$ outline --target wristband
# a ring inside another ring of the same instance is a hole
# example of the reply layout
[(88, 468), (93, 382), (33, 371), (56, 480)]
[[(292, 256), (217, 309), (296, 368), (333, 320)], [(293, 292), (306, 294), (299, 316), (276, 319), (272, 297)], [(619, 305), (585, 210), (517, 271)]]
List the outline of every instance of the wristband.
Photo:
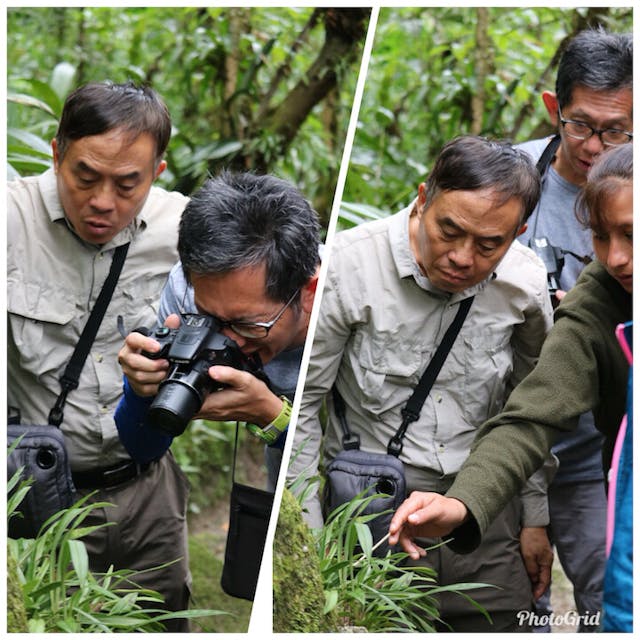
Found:
[(263, 428), (251, 423), (247, 423), (247, 428), (251, 433), (264, 440), (267, 444), (271, 444), (275, 443), (281, 433), (287, 429), (290, 421), (292, 407), (291, 403), (286, 396), (279, 396), (283, 404), (280, 412), (276, 418), (269, 424)]

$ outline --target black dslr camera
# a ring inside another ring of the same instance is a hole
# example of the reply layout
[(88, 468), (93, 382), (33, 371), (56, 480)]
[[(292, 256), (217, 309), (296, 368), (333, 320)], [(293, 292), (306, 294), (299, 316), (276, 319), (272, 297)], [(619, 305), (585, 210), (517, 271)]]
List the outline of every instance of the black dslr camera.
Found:
[[(212, 317), (196, 314), (187, 314), (182, 317), (181, 325), (177, 330), (158, 326), (150, 335), (162, 346), (158, 353), (141, 352), (145, 356), (152, 359), (167, 359), (170, 364), (169, 374), (160, 385), (158, 393), (150, 406), (148, 417), (149, 423), (174, 437), (182, 434), (190, 421), (200, 408), (209, 393), (225, 388), (227, 385), (214, 381), (208, 374), (209, 367), (216, 365), (223, 365), (251, 373), (265, 380), (265, 376), (261, 371), (261, 363), (258, 356), (248, 357), (241, 351), (236, 342), (220, 333), (216, 322)], [(145, 333), (143, 329), (136, 330)]]
[(552, 299), (555, 303), (555, 293), (560, 288), (559, 283), (559, 278), (565, 261), (563, 250), (550, 244), (546, 237), (539, 237), (530, 239), (529, 246), (543, 262), (547, 271), (548, 289)]

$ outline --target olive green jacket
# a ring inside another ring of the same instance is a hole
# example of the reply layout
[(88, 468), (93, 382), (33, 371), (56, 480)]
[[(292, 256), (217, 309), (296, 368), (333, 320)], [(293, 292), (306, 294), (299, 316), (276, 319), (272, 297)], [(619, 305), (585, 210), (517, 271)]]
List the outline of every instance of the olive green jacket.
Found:
[(593, 409), (596, 426), (606, 437), (603, 453), (603, 468), (608, 471), (616, 434), (625, 411), (628, 364), (615, 335), (616, 325), (632, 319), (632, 298), (599, 262), (595, 262), (585, 268), (575, 286), (566, 296), (556, 311), (555, 324), (544, 344), (539, 361), (535, 368), (512, 392), (502, 412), (486, 422), (479, 430), (468, 458), (446, 496), (460, 499), (467, 507), (472, 517), (454, 532), (453, 549), (466, 553), (476, 547), (484, 531), (531, 474), (540, 466), (550, 448), (561, 433), (575, 428), (582, 413)]

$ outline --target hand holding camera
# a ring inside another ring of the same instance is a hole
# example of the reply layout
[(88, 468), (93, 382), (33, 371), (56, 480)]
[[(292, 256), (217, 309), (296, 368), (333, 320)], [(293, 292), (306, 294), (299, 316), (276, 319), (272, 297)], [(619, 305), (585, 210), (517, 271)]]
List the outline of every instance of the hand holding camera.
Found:
[(143, 336), (144, 329), (129, 334), (119, 355), (119, 360), (131, 386), (138, 395), (155, 395), (148, 414), (149, 423), (174, 436), (180, 435), (195, 416), (215, 420), (242, 420), (266, 423), (280, 411), (280, 401), (270, 390), (258, 357), (244, 354), (233, 340), (219, 332), (215, 321), (212, 317), (188, 313), (180, 324), (177, 316), (169, 316), (165, 327), (156, 327), (149, 336)]

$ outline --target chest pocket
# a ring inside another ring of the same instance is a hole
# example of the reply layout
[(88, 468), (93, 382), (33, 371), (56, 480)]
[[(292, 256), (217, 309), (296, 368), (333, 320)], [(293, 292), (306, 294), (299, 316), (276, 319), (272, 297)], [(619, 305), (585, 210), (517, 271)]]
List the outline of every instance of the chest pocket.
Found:
[[(156, 324), (158, 310), (162, 290), (167, 278), (167, 272), (157, 274), (147, 274), (146, 276), (127, 279), (122, 283), (121, 289), (124, 302), (123, 309), (117, 313), (124, 313), (125, 328), (129, 331), (141, 326), (145, 326), (150, 329)], [(115, 313), (112, 308), (111, 313)]]
[(78, 318), (82, 313), (73, 294), (69, 290), (59, 289), (55, 290), (39, 281), (21, 282), (9, 280), (7, 291), (7, 308), (9, 316), (9, 327), (20, 362), (21, 367), (38, 376), (51, 372), (58, 372), (71, 355), (78, 335), (77, 330)]
[(510, 331), (497, 331), (485, 328), (477, 330), (472, 334), (460, 335), (464, 342), (465, 354), (465, 375), (463, 405), (465, 419), (472, 425), (478, 426), (501, 409), (505, 400), (505, 385), (513, 370), (513, 354), (510, 340), (512, 335)]
[(420, 346), (406, 340), (401, 340), (398, 336), (387, 333), (379, 333), (372, 337), (356, 334), (352, 362), (354, 376), (361, 392), (362, 408), (376, 415), (405, 403), (417, 383), (430, 354), (424, 355)]

